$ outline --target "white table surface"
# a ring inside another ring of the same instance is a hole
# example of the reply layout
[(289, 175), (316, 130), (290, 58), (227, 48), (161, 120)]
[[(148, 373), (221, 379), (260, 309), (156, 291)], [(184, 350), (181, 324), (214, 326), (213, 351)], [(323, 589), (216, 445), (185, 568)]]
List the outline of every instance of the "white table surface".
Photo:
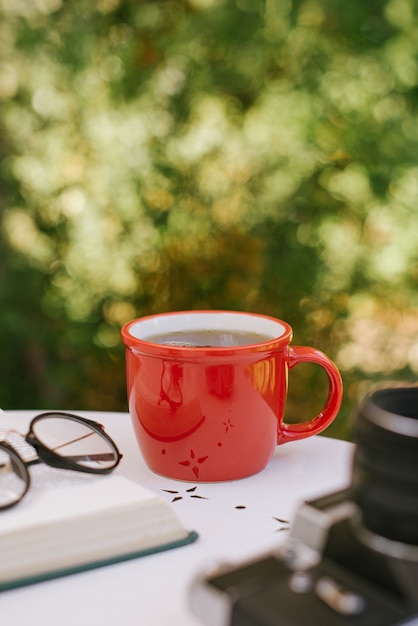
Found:
[[(189, 585), (197, 574), (220, 562), (238, 562), (278, 546), (289, 535), (287, 530), (301, 501), (344, 488), (348, 484), (353, 447), (350, 443), (321, 436), (290, 443), (278, 447), (267, 468), (257, 475), (243, 480), (224, 483), (188, 483), (171, 480), (155, 474), (147, 468), (138, 449), (129, 415), (125, 413), (95, 412), (75, 412), (101, 422), (116, 442), (124, 457), (115, 471), (151, 489), (168, 500), (185, 526), (199, 534), (199, 539), (191, 545), (133, 560), (0, 593), (1, 623), (10, 626), (29, 624), (48, 626), (200, 626), (189, 608)], [(23, 432), (30, 418), (36, 415), (36, 411), (6, 411), (7, 421)]]

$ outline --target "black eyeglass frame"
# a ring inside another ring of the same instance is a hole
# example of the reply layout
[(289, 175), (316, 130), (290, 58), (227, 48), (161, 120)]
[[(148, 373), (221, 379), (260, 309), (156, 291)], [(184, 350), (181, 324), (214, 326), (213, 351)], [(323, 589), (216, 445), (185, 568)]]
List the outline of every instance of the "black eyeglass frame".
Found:
[[(26, 461), (12, 445), (6, 441), (0, 441), (0, 448), (6, 451), (10, 458), (14, 471), (25, 483), (25, 488), (17, 500), (5, 505), (0, 505), (0, 511), (9, 508), (19, 503), (26, 494), (30, 487), (31, 479), (28, 467), (42, 462), (52, 467), (86, 473), (95, 474), (107, 474), (112, 472), (116, 468), (123, 456), (120, 452), (112, 438), (105, 431), (103, 425), (98, 422), (70, 413), (55, 411), (50, 411), (39, 414), (31, 420), (28, 433), (22, 436), (24, 440), (28, 443), (36, 450), (37, 458)], [(115, 460), (113, 464), (104, 468), (83, 466), (70, 458), (61, 456), (46, 446), (38, 440), (34, 432), (34, 427), (37, 422), (45, 418), (50, 418), (54, 416), (82, 424), (88, 427), (94, 432), (104, 439), (113, 451)]]
[(25, 462), (16, 450), (7, 442), (5, 441), (0, 442), (0, 450), (5, 450), (9, 456), (15, 473), (25, 482), (25, 488), (16, 500), (13, 500), (7, 504), (0, 505), (0, 511), (13, 507), (21, 501), (29, 490), (31, 482), (30, 473), (26, 467), (34, 462)]

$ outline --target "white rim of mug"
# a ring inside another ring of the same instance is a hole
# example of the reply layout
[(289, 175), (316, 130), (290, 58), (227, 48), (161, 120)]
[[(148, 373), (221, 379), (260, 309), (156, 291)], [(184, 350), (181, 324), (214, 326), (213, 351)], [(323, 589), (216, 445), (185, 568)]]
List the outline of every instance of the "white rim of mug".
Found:
[[(197, 310), (195, 311), (180, 311), (151, 315), (128, 322), (124, 327), (125, 333), (132, 339), (152, 345), (160, 345), (150, 341), (149, 337), (165, 333), (174, 332), (178, 329), (173, 327), (174, 320), (182, 319), (182, 329), (189, 331), (201, 331), (209, 328), (215, 330), (223, 330), (227, 332), (242, 331), (257, 332), (270, 338), (267, 340), (241, 346), (234, 346), (233, 349), (245, 349), (252, 345), (268, 344), (274, 341), (281, 340), (285, 337), (292, 336), (292, 330), (289, 324), (279, 319), (261, 314), (222, 310)], [(208, 349), (217, 350), (231, 350), (231, 346), (216, 346)], [(190, 350), (197, 350), (200, 348), (186, 348)], [(176, 346), (168, 346), (172, 349)], [(142, 332), (138, 331), (141, 327)]]
[(362, 411), (367, 420), (388, 431), (398, 434), (414, 438), (418, 438), (418, 419), (389, 411), (379, 406), (376, 401), (378, 396), (384, 393), (402, 393), (405, 389), (407, 393), (412, 390), (416, 390), (416, 395), (418, 399), (418, 387), (400, 387), (398, 388), (382, 389), (374, 392), (367, 397), (363, 405)]

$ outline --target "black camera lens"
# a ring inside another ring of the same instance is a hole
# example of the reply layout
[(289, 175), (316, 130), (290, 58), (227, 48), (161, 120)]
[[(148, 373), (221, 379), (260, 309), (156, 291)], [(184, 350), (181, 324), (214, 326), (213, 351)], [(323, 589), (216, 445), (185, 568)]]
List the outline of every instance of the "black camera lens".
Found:
[(352, 497), (361, 509), (363, 525), (372, 532), (395, 541), (412, 545), (418, 545), (418, 387), (398, 387), (378, 390), (365, 398), (358, 410), (356, 426), (356, 451), (354, 457), (352, 483)]

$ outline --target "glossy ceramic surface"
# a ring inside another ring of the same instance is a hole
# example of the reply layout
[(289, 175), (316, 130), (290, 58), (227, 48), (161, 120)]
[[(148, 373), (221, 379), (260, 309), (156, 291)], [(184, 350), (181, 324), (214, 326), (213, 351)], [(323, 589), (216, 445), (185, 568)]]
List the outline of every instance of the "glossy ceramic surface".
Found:
[[(134, 320), (123, 327), (122, 335), (126, 348), (127, 382), (130, 412), (136, 436), (145, 461), (154, 472), (173, 478), (188, 481), (223, 481), (247, 477), (263, 469), (273, 454), (276, 445), (317, 434), (325, 429), (335, 418), (341, 405), (342, 385), (340, 374), (330, 359), (320, 351), (309, 347), (291, 347), (292, 329), (287, 323), (270, 317), (237, 312), (215, 311), (192, 311), (158, 315)], [(313, 362), (324, 368), (330, 381), (327, 402), (320, 414), (301, 424), (286, 424), (283, 419), (287, 393), (288, 371), (300, 362)], [(207, 328), (258, 332), (271, 338), (260, 343), (235, 347), (183, 347), (153, 343), (149, 338), (158, 333)]]

